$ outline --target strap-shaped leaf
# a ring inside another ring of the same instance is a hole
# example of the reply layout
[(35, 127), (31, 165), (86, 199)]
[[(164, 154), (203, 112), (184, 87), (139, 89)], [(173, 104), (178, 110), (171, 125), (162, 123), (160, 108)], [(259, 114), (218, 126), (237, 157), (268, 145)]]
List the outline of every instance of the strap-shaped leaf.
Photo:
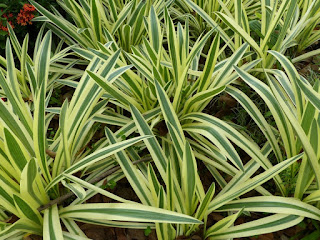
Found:
[(162, 47), (162, 34), (160, 24), (160, 22), (153, 6), (151, 6), (149, 15), (148, 28), (149, 35), (150, 41), (151, 44), (156, 53), (159, 54)]
[(21, 89), (23, 92), (25, 96), (30, 96), (30, 91), (27, 85), (26, 70), (26, 63), (30, 58), (27, 51), (28, 51), (29, 36), (28, 33), (24, 39), (22, 47), (21, 56), (20, 67), (21, 65)]
[(276, 213), (286, 214), (288, 215), (292, 214), (304, 217), (313, 218), (311, 219), (320, 220), (320, 210), (312, 205), (305, 203), (297, 199), (274, 196), (259, 196), (257, 197), (252, 197), (233, 201), (226, 204), (220, 207), (217, 211), (236, 211), (242, 209), (245, 211), (261, 212)]
[(157, 204), (158, 196), (159, 191), (161, 186), (154, 170), (152, 164), (149, 163), (148, 166), (148, 176), (149, 188), (151, 192), (153, 200), (156, 204), (155, 205)]
[(243, 171), (243, 164), (241, 159), (239, 155), (233, 146), (224, 134), (221, 134), (221, 130), (218, 128), (210, 126), (203, 126), (203, 124), (199, 123), (191, 123), (193, 124), (188, 124), (183, 127), (187, 131), (197, 133), (202, 135), (206, 137), (220, 149), (221, 153), (225, 155), (239, 170)]
[(182, 168), (181, 175), (182, 183), (182, 187), (188, 211), (190, 216), (192, 213), (191, 211), (192, 203), (196, 190), (197, 167), (196, 161), (189, 143), (186, 143), (185, 146), (183, 154)]
[(320, 54), (320, 49), (315, 49), (317, 50), (309, 51), (307, 52), (298, 56), (293, 59), (292, 58), (292, 63), (296, 63), (304, 60), (309, 58), (313, 56), (316, 56)]
[(320, 201), (320, 190), (315, 190), (317, 191), (314, 191), (309, 195), (305, 198), (304, 197), (303, 202), (309, 203), (313, 202)]
[(52, 36), (51, 31), (48, 31), (44, 37), (39, 47), (38, 53), (37, 54), (35, 58), (34, 65), (36, 78), (37, 84), (37, 90), (40, 90), (42, 84), (46, 85), (48, 80), (49, 68), (51, 50), (51, 46)]
[(22, 218), (26, 218), (38, 225), (41, 225), (43, 221), (41, 216), (37, 210), (37, 209), (32, 208), (28, 203), (26, 198), (26, 201), (17, 195), (14, 194), (13, 196), (15, 204), (16, 207), (19, 213), (19, 217)]
[[(155, 223), (156, 227), (157, 237), (158, 235), (160, 239), (169, 239), (168, 235), (169, 237), (170, 235), (169, 224), (163, 223)], [(162, 209), (166, 209), (167, 205), (166, 199), (166, 195), (163, 186), (160, 186), (158, 193), (157, 204), (158, 207)]]
[(219, 94), (226, 89), (225, 88), (224, 86), (220, 87), (210, 89), (203, 91), (201, 91), (197, 93), (186, 101), (183, 111), (185, 113), (193, 112), (194, 110), (196, 111), (200, 108), (202, 109), (204, 104), (202, 103), (212, 99), (213, 99), (213, 97)]
[(15, 169), (18, 174), (18, 175), (13, 176), (19, 181), (20, 180), (20, 176), (22, 171), (30, 158), (31, 157), (26, 150), (20, 140), (15, 137), (8, 129), (4, 128), (4, 135), (5, 145), (7, 153), (7, 155), (12, 165)]
[[(65, 1), (64, 2), (65, 6), (63, 5), (67, 12), (72, 13), (69, 15), (72, 15), (78, 27), (84, 28), (89, 25), (87, 24), (88, 14), (89, 16), (88, 12), (86, 12), (78, 2), (74, 1), (67, 0)], [(90, 7), (89, 6), (88, 2), (85, 6), (86, 6)]]
[[(179, 142), (183, 144), (185, 140), (184, 136), (183, 131), (176, 113), (166, 93), (162, 87), (161, 87), (157, 81), (155, 83), (156, 87), (157, 95), (160, 106), (162, 110), (163, 116), (168, 126), (169, 122), (175, 131), (177, 135), (176, 138), (178, 140), (173, 142), (176, 149), (183, 149), (183, 146), (180, 146)], [(182, 154), (180, 157), (182, 160)]]
[(276, 57), (276, 58), (281, 64), (285, 70), (291, 82), (292, 87), (295, 97), (295, 101), (297, 109), (298, 118), (301, 119), (303, 113), (304, 99), (303, 94), (301, 94), (301, 90), (298, 86), (298, 82), (300, 78), (300, 77), (296, 69), (293, 65), (285, 56), (278, 52), (274, 51), (269, 51), (272, 55)]
[(218, 74), (214, 79), (211, 85), (211, 87), (220, 87), (225, 85), (226, 84), (227, 84), (226, 80), (233, 70), (233, 66), (238, 64), (238, 63), (243, 56), (245, 52), (248, 47), (248, 44), (243, 44), (240, 48), (235, 51), (232, 56), (228, 59), (221, 69), (222, 70), (219, 70)]
[(190, 139), (188, 139), (188, 141), (192, 146), (195, 151), (194, 152), (196, 158), (202, 161), (207, 164), (209, 164), (218, 169), (228, 174), (228, 175), (232, 175), (236, 173), (238, 171), (237, 170), (233, 165), (228, 163), (227, 160), (226, 156), (221, 153), (221, 151), (208, 140), (201, 135), (196, 133), (190, 132), (189, 133), (197, 142), (194, 141)]
[(26, 165), (21, 174), (20, 189), (21, 197), (25, 199), (28, 199), (28, 201), (32, 207), (37, 208), (42, 205), (48, 202), (49, 198), (46, 193), (42, 182), (42, 178), (39, 171), (38, 172), (38, 167), (36, 161), (36, 159), (32, 158)]
[[(6, 52), (7, 70), (7, 75), (8, 83), (11, 88), (12, 93), (15, 95), (20, 102), (19, 101), (20, 105), (22, 102), (22, 98), (21, 93), (19, 88), (19, 84), (17, 78), (18, 69), (15, 68), (14, 60), (11, 45), (9, 39), (7, 39), (6, 44), (6, 49), (5, 47)], [(21, 46), (19, 50), (20, 54), (21, 52)]]
[(149, 227), (154, 228), (154, 223), (143, 223), (137, 222), (119, 221), (114, 221), (102, 219), (98, 219), (80, 218), (72, 218), (72, 220), (74, 219), (75, 221), (80, 222), (97, 225), (109, 227), (125, 228), (136, 229), (145, 229)]
[(320, 100), (320, 94), (317, 92), (310, 86), (304, 82), (300, 80), (297, 81), (297, 82), (300, 88), (306, 97), (319, 112), (320, 110), (320, 103), (319, 98)]
[(90, 7), (91, 23), (93, 27), (94, 36), (96, 41), (101, 41), (102, 39), (102, 29), (101, 18), (100, 14), (99, 7), (104, 7), (99, 4), (99, 0), (92, 0), (91, 3)]
[(217, 34), (212, 42), (208, 53), (206, 62), (204, 68), (204, 69), (198, 81), (199, 81), (198, 93), (200, 93), (204, 90), (206, 90), (209, 85), (210, 85), (211, 81), (212, 74), (215, 68), (216, 63), (218, 58), (219, 47), (220, 43), (220, 36), (221, 35)]
[[(290, 110), (283, 99), (274, 91), (275, 96), (277, 99), (283, 111), (288, 117), (288, 119), (300, 140), (303, 147), (308, 157), (304, 160), (309, 162), (302, 164), (302, 169), (299, 174), (297, 187), (295, 194), (296, 197), (301, 198), (304, 192), (306, 187), (310, 184), (314, 173), (318, 188), (320, 188), (320, 167), (318, 163), (317, 157), (315, 152), (316, 148), (313, 148), (311, 142), (308, 137), (305, 133), (297, 118)], [(304, 168), (306, 165), (307, 164), (312, 167), (313, 172), (311, 174), (310, 171), (306, 172)], [(301, 173), (305, 172), (308, 176), (302, 176)], [(271, 83), (273, 82), (269, 81), (271, 85)], [(313, 136), (315, 135), (311, 135), (311, 137)]]
[(7, 182), (2, 179), (0, 179), (0, 184), (1, 182), (0, 189), (0, 203), (3, 208), (7, 210), (16, 215), (20, 214), (19, 213), (18, 209), (16, 208), (15, 203), (13, 197), (14, 194), (18, 194), (18, 192), (13, 190), (10, 185), (6, 183)]
[(105, 203), (99, 204), (86, 204), (71, 206), (64, 208), (59, 211), (61, 217), (78, 218), (97, 219), (126, 221), (145, 222), (155, 222), (172, 223), (187, 224), (191, 223), (194, 224), (201, 224), (202, 222), (193, 218), (189, 216), (162, 209), (147, 206), (139, 204), (117, 203)]
[(239, 225), (230, 227), (227, 229), (220, 232), (210, 234), (210, 239), (222, 239), (231, 238), (246, 237), (250, 237), (267, 233), (274, 232), (294, 226), (301, 222), (304, 218), (299, 216), (282, 214), (274, 214), (274, 215), (266, 217), (253, 221)]
[[(141, 89), (142, 80), (138, 75), (131, 70), (129, 69), (128, 71), (124, 72), (123, 73), (121, 77), (127, 84), (131, 88), (132, 92), (131, 93), (135, 95), (138, 99), (142, 99), (142, 87)], [(109, 57), (112, 53), (104, 46), (99, 45), (101, 46), (100, 47), (103, 52), (97, 51), (93, 49), (89, 49), (96, 55), (92, 55), (98, 57), (102, 60), (110, 59), (109, 58)], [(110, 79), (113, 74), (119, 70), (119, 68), (123, 68), (128, 66), (123, 60), (118, 60), (118, 62), (112, 61), (110, 62), (114, 62), (116, 67), (118, 67), (115, 71), (115, 72), (111, 73), (109, 77), (107, 79), (112, 82), (112, 80)], [(80, 49), (77, 49), (77, 52), (80, 52), (87, 55), (90, 55), (90, 52), (84, 51)], [(122, 55), (120, 53), (120, 59), (121, 59)], [(116, 53), (119, 49), (115, 51)], [(88, 70), (92, 71), (91, 69)], [(127, 56), (129, 56), (128, 53)]]
[[(266, 15), (263, 22), (264, 23), (263, 26), (267, 26), (267, 28), (265, 28), (265, 36), (261, 45), (261, 49), (264, 50), (266, 49), (267, 44), (270, 40), (270, 38), (274, 30), (277, 26), (278, 25), (281, 18), (290, 5), (296, 5), (296, 4), (295, 0), (293, 1), (285, 0), (287, 1), (282, 1), (278, 9), (275, 5), (272, 12), (272, 14), (268, 20), (266, 19)], [(287, 14), (285, 20), (287, 19), (291, 20), (290, 19), (292, 13), (291, 11), (286, 13)], [(285, 32), (288, 31), (284, 28), (280, 30)], [(265, 12), (269, 10), (264, 6), (265, 9), (264, 10)]]
[(49, 69), (49, 65), (51, 49), (51, 40), (52, 38), (50, 30), (45, 36), (39, 48), (39, 51), (36, 57), (35, 64), (35, 72), (37, 87), (35, 94), (34, 114), (33, 129), (33, 136), (35, 149), (35, 153), (38, 163), (47, 182), (50, 182), (51, 176), (49, 172), (48, 165), (46, 158), (46, 151), (47, 145), (45, 119), (46, 95), (46, 88), (48, 79)]
[(60, 144), (56, 153), (55, 162), (54, 160), (52, 171), (52, 177), (54, 177), (58, 175), (61, 171), (62, 166), (64, 166), (64, 169), (69, 168), (71, 165), (71, 154), (69, 149), (68, 138), (68, 131), (69, 131), (68, 127), (69, 127), (67, 119), (68, 119), (68, 100), (66, 100), (63, 104), (61, 108), (59, 121), (60, 125), (61, 132), (62, 144)]
[[(144, 140), (144, 142), (149, 150), (151, 155), (152, 156), (155, 163), (159, 172), (163, 179), (165, 179), (165, 174), (167, 166), (167, 160), (156, 138), (155, 137), (151, 137), (149, 138)], [(130, 106), (131, 108), (131, 112), (135, 123), (141, 135), (153, 135), (153, 133), (150, 128), (145, 119), (138, 110), (134, 106)]]
[(8, 100), (12, 106), (14, 112), (19, 118), (21, 123), (27, 131), (29, 135), (32, 135), (32, 129), (31, 131), (32, 122), (32, 118), (26, 107), (21, 94), (17, 77), (18, 71), (15, 67), (13, 59), (13, 55), (11, 49), (11, 45), (9, 40), (7, 40), (6, 48), (7, 66), (7, 73), (5, 77), (2, 71), (0, 71), (0, 84)]
[(53, 205), (53, 206), (49, 208), (44, 211), (43, 233), (43, 237), (46, 239), (50, 240), (63, 239), (63, 235), (61, 226), (60, 221), (58, 209), (57, 205)]
[(135, 2), (131, 1), (121, 10), (122, 11), (118, 14), (118, 18), (117, 20), (113, 25), (112, 29), (111, 34), (114, 35), (118, 29), (119, 29), (121, 25), (128, 16), (134, 4), (133, 3)]
[(204, 199), (201, 201), (197, 211), (195, 215), (196, 218), (200, 220), (202, 220), (206, 213), (209, 206), (210, 201), (211, 201), (213, 196), (215, 192), (215, 185), (216, 184), (212, 183), (206, 194)]
[[(258, 170), (260, 166), (259, 165), (254, 159), (251, 159), (244, 167), (244, 171), (242, 172), (238, 171), (238, 173), (234, 174), (232, 174), (233, 176), (232, 180), (229, 181), (218, 194), (217, 197), (232, 189), (237, 185), (239, 185), (248, 180)], [(262, 149), (262, 154), (267, 157), (270, 153), (272, 150), (271, 146), (267, 141), (266, 143)], [(255, 190), (266, 196), (271, 194), (267, 192), (260, 186), (255, 189)]]

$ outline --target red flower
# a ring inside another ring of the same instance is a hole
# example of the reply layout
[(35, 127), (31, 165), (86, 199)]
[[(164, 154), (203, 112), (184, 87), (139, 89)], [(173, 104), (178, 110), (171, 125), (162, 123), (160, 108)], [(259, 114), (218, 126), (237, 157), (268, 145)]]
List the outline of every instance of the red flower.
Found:
[[(1, 21), (0, 24), (0, 30), (8, 32), (8, 28), (6, 26), (5, 27)], [(8, 21), (8, 22), (13, 29), (14, 27), (14, 26), (12, 22), (10, 21)]]
[(28, 24), (32, 24), (31, 20), (34, 18), (34, 14), (35, 8), (33, 5), (29, 4), (24, 4), (23, 9), (21, 9), (17, 16), (17, 23), (23, 26), (26, 26)]
[(25, 4), (24, 3), (23, 10), (27, 12), (31, 12), (35, 11), (35, 7), (33, 5), (29, 4)]
[[(3, 14), (2, 16), (5, 18), (12, 28), (14, 28), (14, 25), (12, 21), (13, 20), (12, 17), (13, 19), (13, 14), (9, 12), (8, 14)], [(6, 23), (2, 21), (0, 21), (0, 30), (8, 32), (8, 28), (6, 27)], [(1, 8), (1, 12), (3, 11)]]
[(2, 25), (2, 23), (0, 23), (0, 30), (8, 32), (8, 28)]

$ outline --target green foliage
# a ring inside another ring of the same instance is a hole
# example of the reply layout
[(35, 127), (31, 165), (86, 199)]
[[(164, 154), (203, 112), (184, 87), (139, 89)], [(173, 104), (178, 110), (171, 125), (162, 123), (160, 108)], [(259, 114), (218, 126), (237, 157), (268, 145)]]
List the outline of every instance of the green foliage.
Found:
[[(318, 54), (318, 49), (293, 57), (291, 63), (285, 54), (302, 51), (319, 39), (319, 1), (214, 1), (190, 0), (180, 1), (136, 0), (120, 1), (98, 0), (57, 0), (67, 17), (62, 16), (58, 10), (45, 8), (41, 2), (30, 0), (41, 14), (34, 21), (46, 22), (37, 33), (33, 55), (28, 50), (29, 35), (25, 37), (22, 45), (10, 25), (5, 57), (0, 57), (0, 93), (6, 100), (0, 102), (0, 219), (3, 223), (0, 230), (0, 239), (9, 239), (13, 236), (27, 234), (43, 235), (45, 239), (87, 239), (77, 222), (113, 227), (144, 229), (146, 237), (154, 228), (159, 240), (170, 240), (179, 237), (190, 237), (201, 229), (200, 224), (204, 223), (202, 238), (227, 239), (254, 236), (295, 226), (305, 219), (320, 220), (320, 191), (319, 138), (320, 85), (318, 79), (311, 84), (299, 74), (293, 64)], [(134, 202), (116, 195), (117, 182), (125, 177), (141, 203)], [(239, 225), (234, 224), (239, 216), (261, 211), (265, 216)], [(111, 199), (114, 203), (90, 203), (86, 201), (98, 193)], [(209, 226), (207, 219), (212, 212), (222, 212), (223, 218)], [(210, 173), (213, 181), (206, 185), (202, 172)], [(225, 95), (232, 103), (211, 100)], [(61, 39), (56, 44), (52, 44), (52, 31)], [(227, 108), (233, 114), (219, 115), (219, 110)], [(12, 223), (7, 221), (13, 214), (19, 219)], [(317, 230), (308, 235), (312, 238), (318, 234)], [(69, 96), (62, 96), (67, 88)]]
[[(123, 221), (124, 226), (144, 228), (145, 224), (133, 223), (129, 222), (158, 222), (183, 223), (202, 223), (197, 220), (188, 216), (168, 211), (160, 211), (154, 207), (149, 207), (136, 203), (131, 203), (92, 184), (71, 175), (80, 171), (89, 178), (94, 177), (103, 169), (112, 168), (113, 159), (112, 155), (136, 143), (149, 136), (131, 137), (119, 143), (111, 144), (105, 139), (101, 142), (99, 147), (85, 152), (83, 151), (97, 129), (93, 124), (92, 117), (104, 111), (105, 105), (100, 103), (101, 92), (87, 74), (83, 74), (76, 92), (70, 103), (66, 99), (60, 109), (59, 126), (52, 141), (47, 140), (48, 126), (54, 114), (47, 110), (48, 98), (52, 94), (47, 92), (47, 86), (50, 82), (50, 75), (54, 73), (50, 67), (54, 65), (51, 56), (51, 45), (52, 37), (50, 31), (41, 39), (34, 60), (29, 56), (21, 56), (21, 63), (27, 66), (23, 80), (27, 82), (28, 89), (32, 94), (32, 102), (24, 102), (19, 74), (23, 74), (15, 67), (10, 40), (7, 41), (6, 52), (6, 70), (2, 70), (0, 74), (0, 84), (4, 94), (7, 98), (7, 102), (0, 102), (1, 114), (1, 168), (6, 170), (1, 170), (1, 198), (0, 203), (4, 210), (18, 217), (18, 222), (5, 224), (5, 228), (0, 233), (2, 239), (9, 238), (18, 231), (42, 235), (54, 239), (58, 239), (65, 235), (73, 237), (85, 234), (77, 227), (68, 233), (63, 232), (60, 226), (60, 219), (73, 222), (77, 218), (74, 214), (85, 209), (86, 219), (101, 220), (108, 216), (109, 222), (103, 223), (108, 226), (112, 225), (112, 220)], [(73, 192), (80, 202), (66, 208), (55, 205), (44, 208), (44, 217), (38, 208), (46, 204), (53, 198), (57, 198), (69, 191)], [(113, 204), (104, 203), (97, 205), (92, 205), (83, 203), (90, 197), (90, 191), (101, 193), (123, 203)], [(97, 59), (88, 66), (88, 70), (94, 71), (103, 64), (108, 70), (100, 73), (107, 77), (116, 77), (115, 62), (110, 60), (105, 62)], [(115, 180), (119, 179), (119, 175), (108, 177), (110, 188), (114, 187)], [(109, 217), (110, 209), (119, 209)], [(57, 187), (58, 182), (63, 184), (63, 189)], [(9, 217), (3, 214), (3, 220)], [(76, 206), (84, 206), (81, 210)], [(141, 215), (140, 219), (134, 216)], [(63, 58), (67, 53), (59, 57)], [(99, 209), (99, 214), (95, 213)]]
[(145, 236), (149, 236), (151, 232), (151, 229), (149, 225), (144, 231)]

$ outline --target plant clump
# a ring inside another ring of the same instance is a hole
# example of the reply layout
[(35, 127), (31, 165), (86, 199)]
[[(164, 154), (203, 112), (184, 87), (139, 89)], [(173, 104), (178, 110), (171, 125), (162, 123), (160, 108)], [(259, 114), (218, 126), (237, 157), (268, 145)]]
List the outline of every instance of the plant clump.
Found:
[[(0, 45), (5, 49), (0, 59), (0, 239), (17, 239), (32, 238), (37, 235), (47, 239), (95, 239), (105, 237), (104, 229), (109, 238), (124, 238), (127, 233), (143, 239), (221, 239), (258, 238), (262, 235), (282, 238), (297, 237), (318, 238), (320, 215), (320, 111), (319, 50), (316, 46), (320, 40), (320, 1), (288, 0), (205, 1), (185, 0), (126, 0), (122, 1), (96, 0), (58, 0), (59, 6), (47, 6), (41, 0), (15, 5), (8, 1), (1, 5)], [(30, 32), (21, 36), (20, 30), (26, 31), (31, 24)], [(98, 225), (103, 231), (92, 232)]]

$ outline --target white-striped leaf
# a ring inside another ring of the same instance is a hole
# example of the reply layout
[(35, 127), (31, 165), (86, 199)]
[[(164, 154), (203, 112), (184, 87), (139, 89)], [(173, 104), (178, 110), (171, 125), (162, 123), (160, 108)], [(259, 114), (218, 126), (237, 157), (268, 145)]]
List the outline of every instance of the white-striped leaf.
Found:
[(256, 196), (258, 197), (253, 197), (232, 201), (220, 207), (217, 211), (236, 211), (242, 209), (245, 211), (259, 212), (274, 213), (278, 213), (290, 215), (291, 214), (314, 219), (316, 220), (320, 220), (320, 210), (312, 205), (305, 203), (297, 199), (274, 196)]
[(202, 222), (189, 216), (158, 208), (146, 206), (139, 204), (117, 203), (103, 203), (99, 204), (86, 204), (71, 206), (64, 208), (59, 211), (61, 217), (73, 218), (77, 218), (98, 219), (124, 221), (147, 222), (179, 223), (180, 224), (201, 224)]
[(44, 239), (53, 240), (59, 239), (63, 239), (63, 235), (61, 226), (60, 221), (58, 209), (57, 205), (53, 205), (53, 206), (49, 208), (44, 211), (43, 233), (43, 235)]
[(274, 232), (294, 226), (301, 222), (305, 218), (298, 216), (292, 215), (278, 214), (274, 214), (274, 215), (266, 217), (253, 221), (239, 225), (231, 227), (221, 232), (217, 232), (216, 234), (212, 233), (210, 236), (211, 239), (223, 239), (243, 237), (250, 237), (267, 233)]

